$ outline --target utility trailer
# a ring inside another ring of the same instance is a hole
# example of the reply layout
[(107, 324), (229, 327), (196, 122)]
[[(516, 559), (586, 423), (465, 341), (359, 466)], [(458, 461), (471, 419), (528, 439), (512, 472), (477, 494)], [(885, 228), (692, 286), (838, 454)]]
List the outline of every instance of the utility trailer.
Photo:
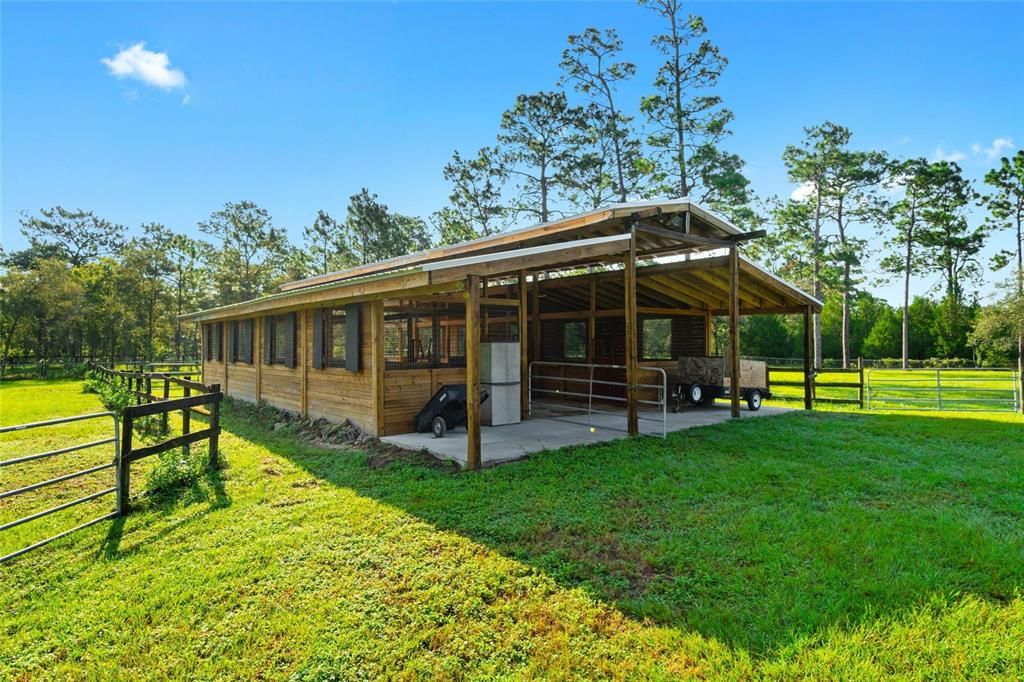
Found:
[[(731, 374), (731, 365), (727, 358), (690, 356), (678, 358), (678, 371), (670, 376), (673, 388), (671, 397), (674, 401), (673, 412), (678, 412), (684, 403), (696, 406), (704, 406), (712, 404), (716, 398), (732, 396), (729, 381)], [(763, 399), (770, 397), (767, 366), (765, 362), (740, 359), (740, 396), (746, 402), (750, 411), (759, 411)]]

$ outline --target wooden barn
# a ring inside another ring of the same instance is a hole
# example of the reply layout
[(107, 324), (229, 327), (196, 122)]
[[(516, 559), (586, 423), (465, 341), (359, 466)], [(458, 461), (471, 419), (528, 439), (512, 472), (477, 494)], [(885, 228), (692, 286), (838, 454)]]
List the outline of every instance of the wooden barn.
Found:
[[(713, 316), (729, 316), (729, 381), (741, 386), (738, 319), (741, 315), (783, 313), (805, 316), (805, 372), (809, 377), (808, 319), (822, 303), (741, 256), (739, 247), (752, 236), (703, 207), (685, 200), (622, 203), (547, 223), (450, 246), (441, 247), (286, 284), (270, 296), (182, 316), (202, 324), (204, 382), (220, 384), (227, 395), (329, 420), (348, 420), (377, 437), (410, 432), (417, 414), (442, 385), (467, 385), (467, 467), (480, 466), (480, 430), (491, 414), (481, 414), (480, 385), (491, 386), (495, 411), (508, 408), (499, 400), (515, 394), (514, 416), (528, 417), (532, 401), (545, 397), (593, 402), (596, 383), (609, 401), (620, 395), (626, 431), (636, 435), (643, 410), (668, 396), (642, 373), (659, 367), (671, 372), (680, 358), (709, 355)], [(516, 377), (496, 376), (495, 363), (514, 368)], [(733, 411), (738, 410), (738, 392), (733, 392)]]

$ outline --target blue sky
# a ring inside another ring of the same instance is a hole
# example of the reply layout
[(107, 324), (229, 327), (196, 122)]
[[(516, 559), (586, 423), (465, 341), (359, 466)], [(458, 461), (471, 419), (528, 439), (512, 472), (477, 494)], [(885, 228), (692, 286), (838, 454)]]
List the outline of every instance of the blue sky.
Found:
[[(251, 199), (265, 206), (296, 242), (319, 207), (341, 218), (349, 195), (366, 185), (398, 212), (425, 216), (443, 205), (449, 192), (440, 170), (456, 148), (468, 153), (493, 141), (499, 115), (519, 93), (553, 88), (567, 34), (592, 26), (618, 28), (639, 77), (621, 91), (622, 101), (633, 107), (650, 83), (659, 61), (648, 40), (660, 27), (654, 14), (630, 2), (576, 3), (454, 3), (304, 4), (286, 3), (74, 4), (4, 2), (0, 8), (2, 27), (2, 235), (5, 250), (23, 247), (17, 212), (56, 205), (88, 208), (132, 228), (152, 220), (186, 232), (227, 201)], [(711, 37), (731, 61), (719, 91), (737, 116), (728, 148), (747, 160), (747, 172), (759, 194), (790, 194), (780, 156), (785, 144), (799, 141), (804, 127), (830, 118), (853, 129), (855, 146), (884, 149), (897, 156), (958, 157), (968, 174), (978, 179), (991, 164), (987, 152), (997, 143), (1005, 154), (1024, 142), (1024, 5), (1015, 3), (702, 2), (691, 6), (707, 20)], [(155, 85), (116, 76), (104, 60), (139, 42), (169, 59)], [(992, 245), (1009, 248), (1008, 232)]]

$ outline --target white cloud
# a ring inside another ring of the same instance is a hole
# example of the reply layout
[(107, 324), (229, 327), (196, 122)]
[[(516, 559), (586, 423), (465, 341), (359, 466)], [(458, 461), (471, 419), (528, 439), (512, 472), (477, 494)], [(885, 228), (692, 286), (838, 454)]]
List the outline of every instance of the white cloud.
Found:
[(191, 99), (191, 95), (187, 93), (182, 97), (181, 103), (183, 105), (187, 105), (190, 103)]
[(989, 162), (993, 161), (1001, 156), (1002, 152), (1011, 150), (1015, 148), (1012, 138), (1004, 138), (1000, 137), (993, 140), (990, 146), (986, 148), (976, 143), (971, 145), (972, 152), (976, 155), (984, 155)]
[(790, 198), (795, 201), (802, 201), (814, 195), (814, 188), (812, 183), (803, 183), (791, 192)]
[(119, 79), (131, 78), (141, 81), (146, 84), (166, 90), (170, 90), (184, 87), (186, 83), (185, 74), (179, 69), (171, 68), (169, 56), (165, 53), (146, 50), (144, 42), (139, 42), (127, 48), (122, 49), (113, 57), (101, 59), (102, 63), (107, 66), (111, 74)]
[(942, 146), (937, 146), (933, 153), (933, 161), (960, 162), (966, 158), (966, 154), (959, 151), (945, 152)]

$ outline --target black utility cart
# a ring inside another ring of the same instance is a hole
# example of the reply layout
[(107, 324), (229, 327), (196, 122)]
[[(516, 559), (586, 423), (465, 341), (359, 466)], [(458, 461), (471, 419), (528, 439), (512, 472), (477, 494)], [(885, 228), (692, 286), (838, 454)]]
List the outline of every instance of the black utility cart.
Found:
[[(442, 386), (418, 414), (415, 419), (415, 428), (418, 433), (432, 432), (435, 437), (443, 437), (449, 429), (466, 425), (467, 417), (467, 390), (465, 384), (448, 384)], [(482, 405), (489, 397), (488, 391), (481, 390), (480, 401)]]

